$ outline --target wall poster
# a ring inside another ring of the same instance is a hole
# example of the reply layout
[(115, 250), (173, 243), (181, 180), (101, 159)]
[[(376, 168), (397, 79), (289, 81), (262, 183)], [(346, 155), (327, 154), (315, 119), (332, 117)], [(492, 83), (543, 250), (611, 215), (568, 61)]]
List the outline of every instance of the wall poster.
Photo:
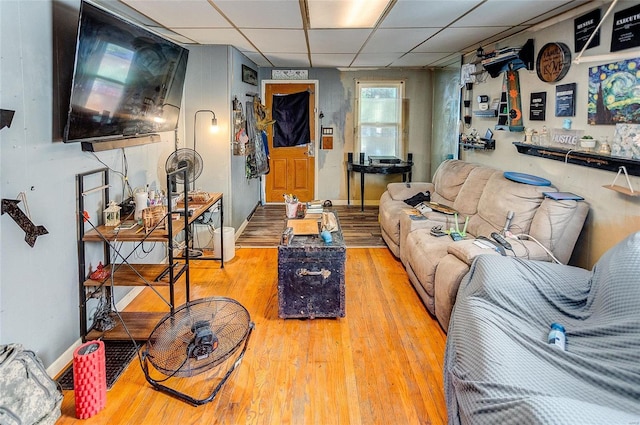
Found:
[(613, 52), (640, 46), (640, 4), (615, 13), (612, 31), (611, 48), (611, 52)]
[(568, 117), (575, 116), (575, 103), (576, 87), (576, 83), (571, 83), (569, 84), (564, 84), (556, 86), (556, 100), (555, 117)]
[(531, 93), (530, 104), (530, 114), (529, 119), (532, 120), (544, 121), (546, 118), (546, 92), (537, 92), (535, 93)]
[[(594, 32), (600, 21), (601, 17), (600, 9), (596, 9), (586, 14), (574, 19), (574, 32), (575, 52), (580, 52), (585, 46), (590, 37)], [(600, 44), (600, 30), (597, 31), (587, 49), (601, 45)]]
[(640, 123), (640, 91), (636, 88), (640, 87), (640, 57), (608, 64), (589, 67), (588, 115), (588, 123), (592, 125), (626, 123)]

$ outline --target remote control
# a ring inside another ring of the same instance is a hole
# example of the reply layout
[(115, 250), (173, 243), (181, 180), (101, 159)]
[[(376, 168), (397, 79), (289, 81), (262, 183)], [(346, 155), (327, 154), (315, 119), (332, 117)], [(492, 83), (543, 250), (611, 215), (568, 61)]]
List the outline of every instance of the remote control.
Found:
[(449, 234), (454, 241), (459, 241), (464, 239), (464, 238), (460, 233), (453, 231), (452, 230)]
[(492, 238), (506, 249), (511, 250), (512, 250), (512, 246), (511, 245), (503, 236), (496, 232), (494, 232), (490, 234)]

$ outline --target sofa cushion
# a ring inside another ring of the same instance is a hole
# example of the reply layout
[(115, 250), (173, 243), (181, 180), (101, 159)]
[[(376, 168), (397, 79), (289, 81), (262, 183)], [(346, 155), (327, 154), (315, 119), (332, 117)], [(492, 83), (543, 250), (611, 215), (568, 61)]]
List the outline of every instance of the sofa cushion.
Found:
[(531, 224), (530, 235), (542, 244), (550, 249), (560, 262), (564, 263), (568, 262), (571, 256), (575, 242), (583, 225), (584, 219), (578, 219), (578, 216), (586, 216), (589, 206), (582, 201), (567, 200), (557, 201), (549, 198), (545, 198), (537, 211)]
[(544, 200), (543, 192), (556, 191), (553, 186), (537, 186), (519, 183), (506, 179), (502, 173), (495, 173), (490, 177), (478, 202), (478, 213), (469, 220), (468, 231), (475, 236), (481, 235), (488, 236), (493, 232), (501, 230), (505, 224), (508, 212), (513, 210), (514, 214), (511, 224), (511, 232), (519, 234), (528, 234), (534, 217), (538, 208)]
[(435, 190), (431, 192), (432, 201), (440, 203), (448, 206), (452, 206), (468, 176), (478, 165), (458, 160), (447, 160), (440, 165), (436, 171), (433, 180)]
[(492, 168), (479, 166), (470, 172), (465, 182), (462, 186), (453, 204), (453, 208), (458, 211), (461, 216), (471, 216), (476, 214), (479, 200), (488, 181), (491, 176), (496, 173), (500, 173), (500, 171)]

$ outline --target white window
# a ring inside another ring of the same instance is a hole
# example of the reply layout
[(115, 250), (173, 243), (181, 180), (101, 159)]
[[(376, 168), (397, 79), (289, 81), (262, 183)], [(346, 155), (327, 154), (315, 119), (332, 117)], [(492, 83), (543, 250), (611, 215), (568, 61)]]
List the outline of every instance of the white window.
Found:
[(390, 156), (403, 158), (403, 115), (404, 83), (400, 81), (356, 81), (357, 92), (356, 147), (360, 153), (364, 153), (366, 158), (370, 156)]

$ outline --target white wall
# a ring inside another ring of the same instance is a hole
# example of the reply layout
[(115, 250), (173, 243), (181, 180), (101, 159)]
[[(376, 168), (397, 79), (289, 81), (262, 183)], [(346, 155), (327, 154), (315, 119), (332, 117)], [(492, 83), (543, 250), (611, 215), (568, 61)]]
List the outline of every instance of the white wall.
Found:
[[(561, 190), (581, 194), (592, 207), (584, 231), (577, 244), (572, 263), (585, 267), (591, 267), (604, 252), (631, 232), (640, 230), (640, 199), (619, 194), (601, 187), (612, 183), (615, 173), (517, 153), (511, 142), (523, 140), (524, 134), (495, 131), (496, 151), (464, 151), (461, 157), (466, 160), (491, 165), (501, 169), (522, 172), (540, 176), (548, 179)], [(535, 71), (519, 70), (523, 113), (525, 126), (541, 130), (544, 124), (549, 128), (561, 128), (564, 117), (555, 117), (555, 85), (577, 82), (576, 111), (571, 128), (585, 130), (596, 138), (606, 136), (612, 141), (615, 126), (587, 125), (588, 64), (573, 64), (565, 77), (557, 83), (550, 84), (540, 80)], [(572, 51), (572, 57), (575, 57), (574, 47), (573, 18), (534, 33), (527, 33), (501, 43), (499, 48), (509, 46), (518, 47), (523, 45), (527, 38), (535, 38), (535, 55), (548, 42), (564, 42)], [(546, 121), (529, 121), (529, 102), (531, 92), (547, 91)], [(474, 97), (484, 93), (491, 98), (500, 97), (502, 79), (501, 75), (480, 84), (476, 83), (473, 88), (473, 109), (479, 109)], [(613, 13), (604, 23), (599, 47), (588, 49), (584, 56), (609, 53)], [(498, 119), (484, 119), (473, 116), (472, 124), (482, 135), (488, 126), (493, 128)], [(616, 10), (627, 8), (638, 2), (624, 1), (619, 3)], [(635, 189), (640, 191), (640, 177), (631, 177)], [(597, 63), (602, 64), (617, 61), (613, 60)], [(602, 15), (607, 10), (603, 6)]]
[[(0, 76), (0, 108), (16, 111), (11, 127), (0, 130), (0, 193), (3, 198), (16, 199), (19, 193), (25, 192), (33, 223), (46, 226), (49, 233), (38, 238), (33, 249), (24, 242), (24, 233), (7, 214), (0, 216), (0, 344), (18, 342), (36, 351), (47, 366), (79, 338), (79, 328), (76, 211), (76, 174), (103, 167), (98, 158), (116, 171), (124, 171), (122, 150), (108, 151), (94, 155), (81, 151), (79, 143), (69, 144), (53, 141), (52, 54), (52, 6), (50, 1), (0, 1)], [(126, 149), (130, 184), (135, 187), (155, 182), (163, 186), (164, 159), (173, 148), (173, 133), (162, 134), (162, 143)], [(112, 172), (113, 196), (116, 201), (121, 201), (121, 179)], [(102, 208), (99, 204), (90, 213), (94, 220)], [(78, 7), (80, 2), (67, 2), (72, 6)]]

